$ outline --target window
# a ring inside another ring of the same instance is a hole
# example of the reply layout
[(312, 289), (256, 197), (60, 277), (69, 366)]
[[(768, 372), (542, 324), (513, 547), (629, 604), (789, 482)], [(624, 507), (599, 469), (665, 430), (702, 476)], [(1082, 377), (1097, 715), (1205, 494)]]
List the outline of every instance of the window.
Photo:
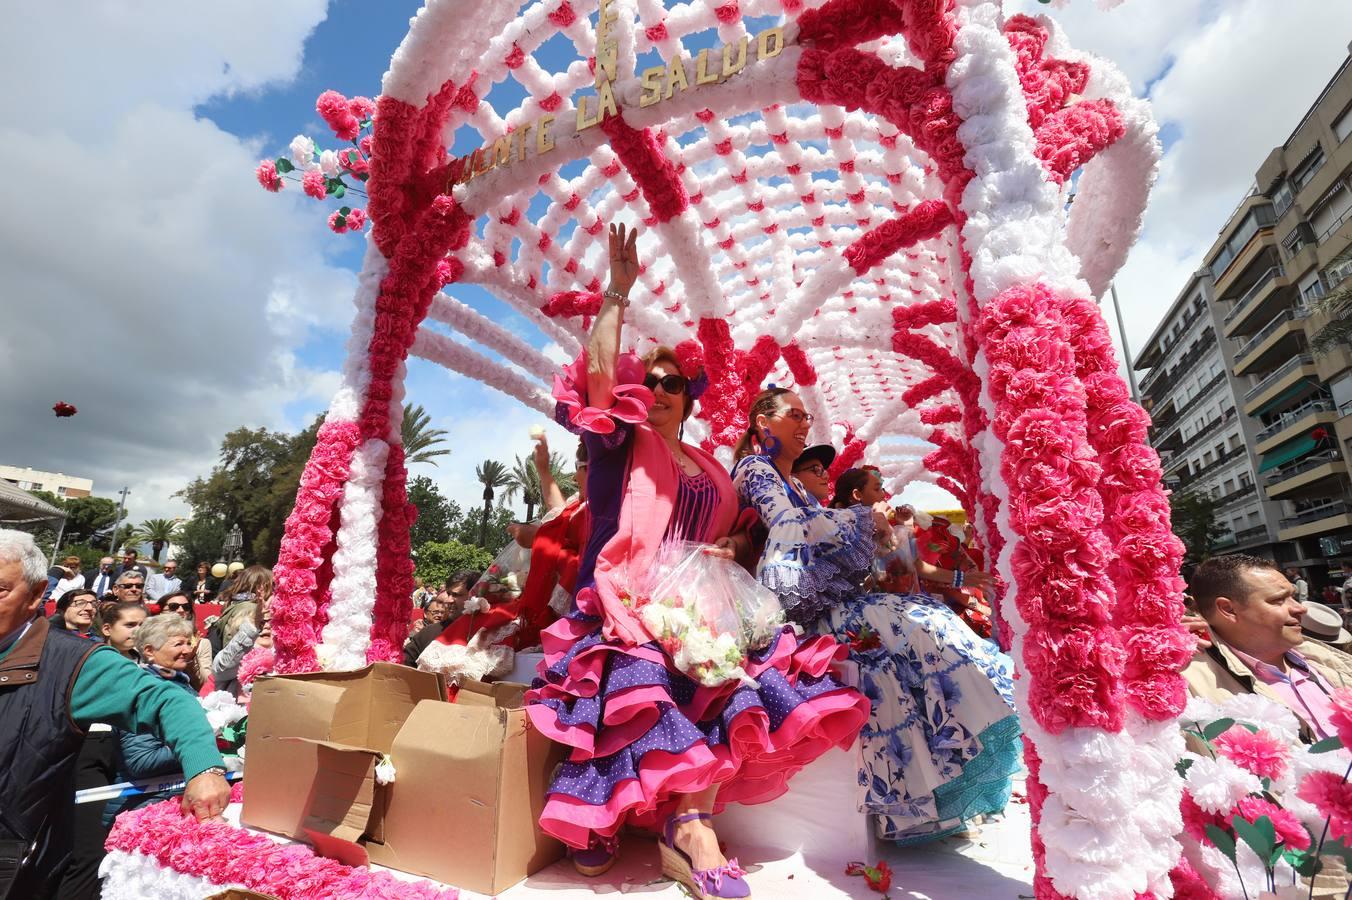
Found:
[[(1338, 286), (1350, 275), (1352, 275), (1352, 257), (1349, 258), (1340, 263), (1335, 263), (1325, 270), (1324, 275), (1324, 281), (1330, 291)], [(1321, 289), (1321, 296), (1323, 292)]]
[(1303, 247), (1314, 242), (1314, 234), (1313, 230), (1307, 221), (1298, 222), (1295, 228), (1282, 242), (1284, 248), (1287, 252), (1288, 258), (1297, 255)]
[(1279, 182), (1273, 193), (1272, 199), (1274, 204), (1274, 210), (1277, 216), (1283, 215), (1290, 207), (1294, 198), (1289, 182), (1284, 180)]
[(1299, 294), (1303, 303), (1307, 303), (1324, 295), (1325, 291), (1318, 271), (1313, 271), (1299, 281)]
[(1352, 192), (1349, 192), (1343, 182), (1338, 182), (1318, 202), (1310, 219), (1311, 226), (1319, 241), (1323, 241), (1343, 224), (1352, 208)]
[(1253, 482), (1252, 473), (1248, 471), (1243, 471), (1239, 477), (1239, 483), (1241, 487), (1247, 487), (1252, 486)]
[(1321, 145), (1316, 145), (1313, 149), (1292, 172), (1291, 181), (1294, 186), (1294, 190), (1298, 192), (1306, 186), (1324, 163), (1324, 154)]
[(1352, 135), (1352, 105), (1349, 105), (1332, 124), (1332, 130), (1339, 143), (1345, 140)]

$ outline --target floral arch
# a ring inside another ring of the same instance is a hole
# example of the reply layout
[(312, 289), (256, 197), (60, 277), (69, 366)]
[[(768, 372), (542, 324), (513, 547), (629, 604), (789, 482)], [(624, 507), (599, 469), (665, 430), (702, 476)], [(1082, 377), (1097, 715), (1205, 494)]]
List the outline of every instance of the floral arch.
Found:
[[(455, 297), (457, 285), (477, 284), (512, 306), (568, 355), (578, 352), (603, 282), (605, 223), (641, 220), (643, 271), (627, 334), (639, 351), (659, 341), (702, 359), (711, 380), (693, 436), (714, 449), (732, 445), (749, 398), (765, 381), (794, 386), (818, 417), (815, 437), (843, 448), (837, 467), (873, 461), (894, 484), (925, 477), (951, 490), (971, 513), (1006, 585), (999, 610), (1019, 669), (1017, 692), (1027, 743), (1038, 897), (1125, 898), (1172, 895), (1169, 874), (1179, 856), (1178, 727), (1191, 642), (1181, 628), (1180, 544), (1172, 536), (1157, 456), (1146, 444), (1147, 415), (1130, 401), (1096, 303), (1135, 239), (1160, 152), (1148, 108), (1112, 65), (1073, 50), (1051, 20), (1005, 16), (997, 0), (696, 0), (666, 8), (657, 0), (542, 0), (530, 4), (429, 0), (394, 56), (374, 108), (372, 137), (353, 158), (368, 177), (370, 228), (347, 367), (304, 475), (276, 570), (275, 636), (281, 670), (347, 669), (401, 654), (413, 584), (400, 419), (405, 361), (410, 352), (481, 381), (548, 415), (554, 361)], [(569, 41), (578, 59), (556, 74), (536, 62), (542, 45)], [(343, 137), (355, 137), (358, 115), (322, 98), (320, 110)], [(481, 149), (452, 159), (446, 147), (475, 132)]]

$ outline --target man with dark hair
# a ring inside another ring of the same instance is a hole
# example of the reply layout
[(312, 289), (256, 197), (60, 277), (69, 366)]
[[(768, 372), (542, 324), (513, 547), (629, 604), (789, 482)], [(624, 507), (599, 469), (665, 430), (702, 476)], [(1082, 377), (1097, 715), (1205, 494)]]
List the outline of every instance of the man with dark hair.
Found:
[(1352, 682), (1352, 657), (1304, 638), (1300, 622), (1307, 609), (1297, 600), (1295, 588), (1272, 561), (1240, 554), (1210, 559), (1198, 566), (1189, 584), (1190, 592), (1213, 637), (1212, 645), (1198, 652), (1184, 673), (1192, 694), (1218, 703), (1237, 693), (1257, 693), (1288, 707), (1303, 723), (1303, 737), (1310, 742), (1337, 733), (1329, 720), (1334, 710), (1329, 695), (1335, 687)]
[(429, 603), (429, 608), (438, 602), (446, 604), (446, 614), (438, 621), (427, 624), (405, 642), (404, 649), (404, 660), (406, 665), (416, 667), (419, 656), (437, 637), (463, 613), (465, 602), (479, 577), (479, 572), (463, 571), (454, 574), (447, 579), (445, 589), (441, 592)]

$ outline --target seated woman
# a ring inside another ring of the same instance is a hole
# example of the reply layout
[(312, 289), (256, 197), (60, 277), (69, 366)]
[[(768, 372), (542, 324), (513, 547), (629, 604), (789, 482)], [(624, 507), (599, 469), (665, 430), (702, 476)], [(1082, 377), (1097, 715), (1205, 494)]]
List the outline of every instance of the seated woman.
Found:
[(831, 678), (827, 668), (845, 652), (827, 637), (800, 642), (787, 625), (764, 650), (753, 654), (744, 666), (760, 687), (732, 681), (709, 688), (684, 675), (621, 598), (652, 565), (664, 541), (685, 540), (713, 544), (728, 556), (745, 545), (745, 535), (733, 533), (739, 509), (729, 476), (713, 456), (680, 440), (702, 379), (682, 372), (673, 351), (658, 347), (645, 363), (619, 352), (626, 297), (639, 271), (633, 234), (611, 230), (611, 278), (584, 355), (555, 381), (559, 421), (587, 442), (590, 528), (569, 613), (543, 632), (544, 665), (526, 700), (535, 727), (572, 749), (550, 787), (541, 823), (544, 830), (574, 848), (574, 865), (585, 874), (600, 874), (613, 862), (619, 831), (626, 823), (661, 830), (663, 873), (683, 883), (698, 900), (750, 896), (737, 861), (725, 859), (709, 820), (716, 804), (764, 802), (781, 794), (793, 773), (831, 747), (848, 747), (867, 717), (867, 699)]
[[(163, 613), (146, 619), (135, 632), (134, 644), (140, 666), (191, 693), (196, 695), (186, 671), (193, 657), (191, 626), (177, 613)], [(118, 781), (125, 781), (173, 774), (181, 771), (180, 763), (171, 748), (155, 735), (118, 731)], [(181, 791), (158, 791), (108, 801), (104, 811), (104, 824), (109, 825), (117, 814), (181, 794)]]
[[(812, 420), (793, 391), (773, 387), (758, 396), (751, 407), (747, 432), (738, 448), (733, 480), (744, 503), (755, 509), (770, 530), (767, 545), (756, 570), (760, 581), (778, 594), (790, 618), (814, 632), (848, 640), (873, 712), (861, 736), (861, 809), (874, 816), (879, 838), (912, 845), (961, 831), (976, 816), (1002, 811), (1009, 798), (1012, 775), (1019, 767), (1020, 734), (1013, 710), (1011, 662), (959, 621), (941, 600), (922, 594), (871, 593), (865, 589), (879, 541), (890, 544), (889, 507), (884, 503), (826, 510), (811, 500), (791, 471), (803, 450)], [(931, 575), (962, 585), (963, 573), (934, 569)]]

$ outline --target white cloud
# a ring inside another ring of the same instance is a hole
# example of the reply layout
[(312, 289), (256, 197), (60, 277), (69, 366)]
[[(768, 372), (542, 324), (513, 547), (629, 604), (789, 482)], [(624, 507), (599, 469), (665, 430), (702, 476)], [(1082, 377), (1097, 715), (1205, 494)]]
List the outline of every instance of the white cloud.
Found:
[[(21, 85), (0, 129), (0, 155), (8, 178), (8, 215), (0, 218), (0, 272), (4, 273), (0, 337), (0, 408), (6, 411), (5, 462), (93, 477), (98, 495), (129, 485), (132, 519), (185, 512), (170, 494), (211, 467), (223, 432), (242, 425), (291, 428), (283, 413), (289, 402), (323, 406), (336, 384), (334, 373), (309, 371), (294, 356), (319, 325), (346, 329), (356, 278), (326, 261), (322, 250), (333, 245), (315, 208), (296, 197), (263, 193), (251, 176), (261, 149), (193, 115), (194, 103), (292, 77), (300, 67), (303, 40), (324, 16), (322, 1), (237, 4), (185, 13), (179, 4), (87, 5), (77, 17), (53, 5), (28, 4), (10, 20), (0, 79)], [(49, 407), (58, 400), (74, 403), (81, 411), (74, 419), (55, 419)]]
[[(1252, 184), (1255, 173), (1272, 148), (1284, 142), (1346, 56), (1352, 31), (1352, 4), (1312, 0), (1226, 0), (1130, 0), (1107, 12), (1090, 3), (1077, 0), (1056, 15), (1074, 46), (1114, 60), (1132, 79), (1139, 92), (1149, 81), (1156, 119), (1179, 135), (1166, 154), (1147, 215), (1144, 233), (1117, 280), (1132, 349), (1138, 352), (1215, 239), (1219, 230)], [(1034, 0), (1009, 0), (1008, 11), (1045, 12), (1047, 8)]]

